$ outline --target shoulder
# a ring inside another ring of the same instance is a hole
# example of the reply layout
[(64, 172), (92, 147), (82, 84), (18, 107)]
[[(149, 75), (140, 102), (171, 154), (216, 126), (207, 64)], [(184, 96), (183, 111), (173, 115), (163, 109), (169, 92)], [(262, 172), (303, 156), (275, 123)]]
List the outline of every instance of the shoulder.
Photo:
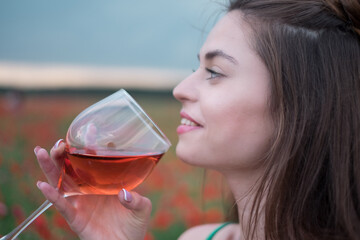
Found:
[[(224, 223), (216, 223), (214, 224), (206, 224), (193, 227), (185, 231), (178, 239), (179, 240), (186, 240), (201, 239), (205, 239), (214, 231)], [(219, 239), (232, 239), (232, 235), (233, 236), (237, 235), (237, 230), (239, 229), (238, 224), (228, 224), (215, 235), (214, 240)]]
[(201, 239), (206, 239), (215, 229), (221, 225), (222, 224), (203, 224), (205, 225), (201, 225), (193, 227), (187, 230), (180, 236), (178, 240), (182, 240)]

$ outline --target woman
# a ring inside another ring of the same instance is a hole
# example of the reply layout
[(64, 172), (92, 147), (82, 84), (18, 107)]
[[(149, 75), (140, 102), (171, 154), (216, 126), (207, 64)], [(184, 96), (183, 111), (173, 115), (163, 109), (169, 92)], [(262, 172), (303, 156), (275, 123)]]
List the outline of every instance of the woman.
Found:
[[(229, 185), (236, 202), (239, 223), (202, 225), (190, 229), (181, 235), (181, 239), (360, 239), (360, 29), (360, 3), (356, 0), (238, 0), (230, 3), (229, 11), (216, 25), (209, 35), (198, 56), (200, 64), (197, 70), (174, 89), (174, 95), (182, 104), (182, 123), (178, 128), (179, 140), (176, 151), (179, 158), (190, 164), (216, 170), (223, 174)], [(149, 222), (152, 202), (134, 192), (120, 191), (119, 196), (79, 196), (67, 199), (62, 198), (53, 187), (59, 173), (55, 163), (63, 161), (64, 143), (59, 143), (51, 150), (51, 158), (44, 149), (37, 147), (35, 151), (41, 166), (51, 185), (39, 181), (38, 187), (65, 217), (72, 228), (82, 239), (143, 239)]]

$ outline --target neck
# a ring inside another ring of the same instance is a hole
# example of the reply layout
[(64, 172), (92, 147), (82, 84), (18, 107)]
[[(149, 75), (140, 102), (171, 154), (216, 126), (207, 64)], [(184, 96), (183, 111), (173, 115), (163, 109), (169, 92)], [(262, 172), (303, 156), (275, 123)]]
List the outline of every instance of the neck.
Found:
[[(256, 191), (256, 184), (258, 180), (261, 175), (261, 171), (249, 171), (243, 172), (237, 171), (235, 172), (223, 172), (223, 174), (228, 183), (230, 189), (236, 202), (239, 218), (239, 222), (243, 232), (247, 232), (248, 226), (253, 226), (254, 223), (250, 223), (250, 219), (252, 207)], [(263, 215), (262, 213), (258, 219), (262, 222), (257, 222), (258, 226), (263, 226)], [(259, 227), (257, 227), (256, 232), (260, 233)]]

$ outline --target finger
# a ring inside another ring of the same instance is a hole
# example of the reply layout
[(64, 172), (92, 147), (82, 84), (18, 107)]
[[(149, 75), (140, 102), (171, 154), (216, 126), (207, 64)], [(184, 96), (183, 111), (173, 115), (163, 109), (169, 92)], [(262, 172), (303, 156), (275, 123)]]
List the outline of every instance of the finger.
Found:
[(88, 154), (92, 154), (96, 155), (96, 144), (97, 130), (96, 126), (92, 123), (90, 123), (87, 127), (86, 129), (84, 143), (85, 141), (85, 152)]
[(123, 206), (130, 210), (131, 210), (138, 216), (142, 218), (146, 218), (150, 215), (152, 207), (151, 201), (148, 198), (144, 197), (139, 194), (135, 192), (130, 192), (125, 189), (122, 189), (119, 193), (118, 195), (119, 199)]
[(36, 156), (41, 169), (43, 169), (42, 170), (49, 182), (52, 186), (56, 186), (60, 175), (60, 171), (51, 159), (47, 151), (44, 149), (38, 146), (34, 149), (34, 151)]
[(50, 149), (50, 154), (51, 158), (58, 169), (61, 170), (62, 167), (64, 162), (65, 152), (65, 147), (66, 145), (63, 139), (59, 139), (55, 144), (51, 150)]
[(73, 205), (68, 202), (64, 197), (63, 195), (59, 193), (56, 189), (47, 183), (45, 182), (38, 181), (37, 186), (43, 194), (56, 208), (65, 218), (70, 223), (74, 220), (76, 211)]

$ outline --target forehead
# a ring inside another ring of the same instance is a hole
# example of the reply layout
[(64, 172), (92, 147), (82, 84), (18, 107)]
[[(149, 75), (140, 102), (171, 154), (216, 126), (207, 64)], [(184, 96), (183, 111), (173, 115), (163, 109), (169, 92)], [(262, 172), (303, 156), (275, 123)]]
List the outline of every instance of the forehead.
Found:
[(228, 13), (216, 24), (209, 34), (199, 54), (206, 54), (206, 52), (215, 50), (216, 49), (220, 49), (228, 53), (239, 54), (243, 54), (251, 49), (249, 44), (250, 40), (250, 28), (246, 22), (242, 19), (242, 15), (240, 11), (236, 10)]

